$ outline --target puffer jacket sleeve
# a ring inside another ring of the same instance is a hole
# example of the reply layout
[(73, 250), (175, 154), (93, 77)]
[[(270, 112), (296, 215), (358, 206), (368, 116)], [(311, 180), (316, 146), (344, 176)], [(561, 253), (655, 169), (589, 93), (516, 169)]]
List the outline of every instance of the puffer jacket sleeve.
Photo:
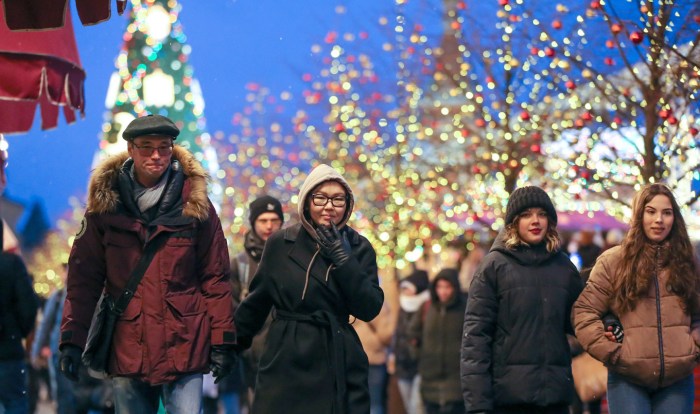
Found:
[(89, 213), (84, 216), (81, 230), (75, 238), (69, 258), (67, 282), (67, 293), (62, 317), (60, 346), (71, 344), (83, 349), (87, 339), (87, 335), (95, 307), (104, 287), (106, 274), (105, 251), (103, 241), (104, 230), (100, 224), (99, 215)]
[(284, 237), (284, 232), (280, 231), (272, 235), (267, 241), (257, 270), (250, 283), (248, 295), (242, 300), (235, 313), (235, 321), (237, 329), (237, 343), (240, 351), (250, 347), (255, 336), (263, 327), (273, 305), (273, 300), (271, 294), (271, 277), (270, 273), (271, 265), (280, 259), (275, 255), (283, 251)]
[(338, 284), (346, 301), (349, 311), (352, 315), (363, 321), (368, 322), (375, 318), (379, 313), (382, 307), (385, 295), (379, 285), (376, 258), (376, 253), (367, 239), (359, 235), (360, 242), (356, 249), (353, 245), (353, 253), (350, 259), (340, 267), (333, 270), (333, 277)]
[[(567, 315), (570, 314), (574, 304), (580, 295), (583, 289), (583, 280), (580, 275), (577, 269), (571, 264), (572, 271), (569, 276), (570, 283), (569, 286), (569, 295), (567, 303)], [(565, 332), (570, 335), (575, 335), (572, 318), (567, 318), (566, 321)], [(571, 263), (568, 258), (564, 259), (569, 263)]]
[(498, 312), (497, 276), (493, 261), (486, 259), (479, 270), (475, 274), (470, 288), (464, 320), (461, 355), (461, 384), (465, 405), (469, 412), (492, 411), (494, 406), (492, 366), (493, 362), (492, 348), (497, 320)]
[(202, 223), (198, 236), (197, 251), (200, 282), (212, 328), (211, 333), (211, 345), (235, 344), (236, 338), (233, 317), (233, 299), (231, 291), (229, 261), (227, 244), (223, 233), (220, 221), (213, 206), (209, 202), (209, 218)]
[(606, 364), (610, 365), (616, 362), (615, 358), (619, 354), (622, 345), (608, 340), (605, 336), (602, 318), (610, 309), (610, 304), (613, 290), (612, 279), (614, 272), (613, 265), (614, 257), (609, 250), (598, 258), (585, 287), (574, 305), (572, 313), (576, 336), (584, 349), (595, 358)]

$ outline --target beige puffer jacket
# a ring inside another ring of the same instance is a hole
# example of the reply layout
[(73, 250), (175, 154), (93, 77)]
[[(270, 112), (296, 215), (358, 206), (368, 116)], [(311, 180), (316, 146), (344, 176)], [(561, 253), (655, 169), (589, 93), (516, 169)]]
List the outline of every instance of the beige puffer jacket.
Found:
[(574, 305), (572, 313), (577, 338), (588, 353), (605, 364), (613, 371), (627, 378), (632, 382), (654, 389), (667, 386), (691, 374), (700, 356), (700, 350), (691, 333), (692, 329), (700, 332), (700, 309), (694, 309), (692, 316), (683, 310), (679, 298), (666, 288), (670, 272), (666, 269), (661, 269), (657, 275), (658, 284), (653, 279), (646, 296), (638, 300), (634, 310), (619, 314), (613, 311), (619, 318), (624, 330), (624, 341), (620, 344), (609, 341), (604, 335), (604, 328), (601, 319), (610, 309), (613, 281), (622, 251), (619, 246), (610, 249), (601, 255), (596, 262), (586, 286)]

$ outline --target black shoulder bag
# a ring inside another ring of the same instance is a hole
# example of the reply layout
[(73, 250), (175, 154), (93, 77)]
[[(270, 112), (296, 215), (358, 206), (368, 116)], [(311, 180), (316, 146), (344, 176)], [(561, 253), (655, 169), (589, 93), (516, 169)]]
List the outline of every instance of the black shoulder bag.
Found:
[(94, 378), (103, 379), (108, 377), (107, 367), (111, 350), (113, 335), (117, 319), (125, 310), (151, 262), (157, 250), (167, 238), (165, 234), (158, 236), (147, 245), (138, 263), (131, 273), (130, 278), (125, 289), (116, 301), (104, 289), (96, 307), (88, 333), (86, 346), (82, 356), (82, 361), (87, 368), (89, 375)]

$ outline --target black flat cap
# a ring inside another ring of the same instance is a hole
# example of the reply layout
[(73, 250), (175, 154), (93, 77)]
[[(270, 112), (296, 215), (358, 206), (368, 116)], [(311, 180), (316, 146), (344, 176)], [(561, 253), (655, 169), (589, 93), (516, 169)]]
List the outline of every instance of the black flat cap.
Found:
[(169, 118), (159, 115), (154, 115), (150, 115), (134, 119), (123, 132), (122, 136), (126, 141), (131, 141), (138, 137), (152, 135), (159, 135), (172, 137), (174, 140), (179, 135), (180, 131)]

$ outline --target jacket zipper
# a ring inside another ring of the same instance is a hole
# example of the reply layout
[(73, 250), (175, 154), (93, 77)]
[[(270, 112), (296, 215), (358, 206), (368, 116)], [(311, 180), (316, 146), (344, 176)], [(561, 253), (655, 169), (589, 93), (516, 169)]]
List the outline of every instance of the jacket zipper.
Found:
[(654, 269), (654, 280), (656, 288), (656, 295), (657, 321), (658, 341), (659, 345), (660, 365), (660, 373), (658, 385), (661, 387), (665, 374), (665, 368), (663, 346), (663, 340), (662, 327), (661, 314), (660, 291), (660, 286), (658, 278), (658, 268), (659, 252), (660, 245), (656, 250)]

